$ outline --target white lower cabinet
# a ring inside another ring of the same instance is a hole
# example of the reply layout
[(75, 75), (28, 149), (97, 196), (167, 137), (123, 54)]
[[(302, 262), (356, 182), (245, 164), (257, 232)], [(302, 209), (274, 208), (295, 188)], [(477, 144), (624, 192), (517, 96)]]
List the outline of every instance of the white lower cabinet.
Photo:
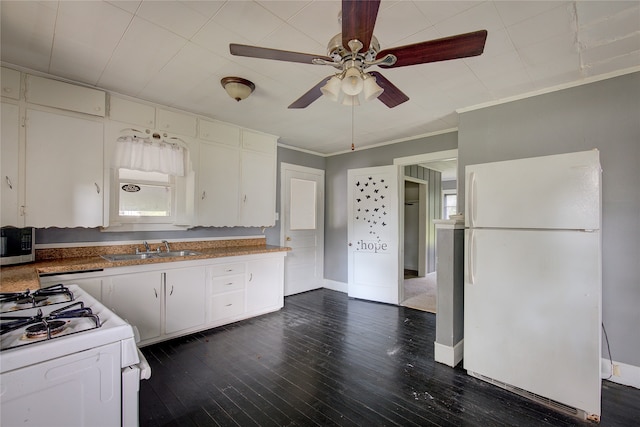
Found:
[(165, 334), (171, 334), (203, 325), (205, 322), (205, 267), (193, 267), (172, 270), (168, 270), (164, 275), (165, 294)]
[(63, 274), (39, 277), (42, 287), (58, 284), (77, 284), (137, 329), (142, 346), (278, 310), (284, 306), (284, 251), (264, 254), (182, 262), (180, 267), (170, 268), (171, 263), (117, 268), (85, 273)]
[(141, 343), (160, 337), (161, 333), (161, 317), (162, 273), (155, 271), (150, 272), (134, 273), (109, 277), (104, 285), (103, 294), (103, 301), (110, 309), (137, 329)]

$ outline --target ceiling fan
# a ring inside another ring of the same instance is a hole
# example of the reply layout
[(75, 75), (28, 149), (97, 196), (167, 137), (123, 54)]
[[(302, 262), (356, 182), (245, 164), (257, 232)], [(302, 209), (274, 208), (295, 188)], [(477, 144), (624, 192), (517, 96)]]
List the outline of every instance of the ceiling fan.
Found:
[(342, 32), (331, 39), (328, 45), (326, 56), (237, 44), (230, 44), (231, 55), (321, 65), (331, 65), (340, 71), (336, 74), (325, 78), (289, 106), (290, 109), (305, 108), (324, 94), (334, 101), (339, 101), (346, 105), (358, 105), (361, 92), (365, 100), (377, 98), (391, 109), (409, 100), (409, 97), (377, 71), (365, 72), (367, 68), (375, 65), (384, 68), (400, 67), (480, 55), (483, 51), (487, 35), (486, 29), (479, 31), (382, 50), (373, 32), (381, 0), (342, 0)]

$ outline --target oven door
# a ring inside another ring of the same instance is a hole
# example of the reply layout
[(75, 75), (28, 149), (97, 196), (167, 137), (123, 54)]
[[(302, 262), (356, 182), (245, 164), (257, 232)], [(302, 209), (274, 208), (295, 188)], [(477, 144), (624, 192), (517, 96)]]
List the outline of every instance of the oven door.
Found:
[(0, 375), (0, 424), (4, 426), (32, 426), (36, 427), (49, 426), (81, 427), (88, 426), (112, 426), (120, 424), (120, 411), (121, 403), (119, 374), (121, 370), (121, 347), (119, 342), (98, 347), (6, 372)]
[(140, 362), (134, 365), (126, 367), (122, 369), (122, 427), (137, 427), (139, 424), (139, 388), (140, 380), (149, 379), (151, 375), (151, 369), (148, 362), (139, 349), (137, 351)]

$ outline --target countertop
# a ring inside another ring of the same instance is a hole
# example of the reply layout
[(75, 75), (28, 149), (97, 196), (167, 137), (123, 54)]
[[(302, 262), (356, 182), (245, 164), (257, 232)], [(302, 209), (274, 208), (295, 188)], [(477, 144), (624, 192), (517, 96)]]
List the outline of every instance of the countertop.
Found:
[(5, 266), (0, 269), (0, 292), (19, 292), (28, 289), (33, 290), (40, 289), (39, 274), (78, 272), (136, 265), (143, 265), (181, 261), (259, 254), (273, 252), (289, 252), (291, 248), (263, 244), (261, 239), (239, 241), (234, 240), (226, 241), (171, 243), (171, 250), (194, 250), (201, 254), (182, 257), (151, 258), (142, 260), (108, 261), (101, 257), (102, 254), (126, 253), (135, 253), (135, 246), (127, 245), (95, 247), (68, 248), (56, 250), (48, 249), (36, 254), (36, 262), (14, 266)]

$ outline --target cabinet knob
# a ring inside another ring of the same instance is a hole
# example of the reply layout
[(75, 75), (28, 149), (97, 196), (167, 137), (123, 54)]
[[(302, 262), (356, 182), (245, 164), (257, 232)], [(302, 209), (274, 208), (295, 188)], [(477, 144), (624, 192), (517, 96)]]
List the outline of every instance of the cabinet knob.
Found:
[(287, 236), (286, 239), (286, 241), (291, 241), (291, 237)]

